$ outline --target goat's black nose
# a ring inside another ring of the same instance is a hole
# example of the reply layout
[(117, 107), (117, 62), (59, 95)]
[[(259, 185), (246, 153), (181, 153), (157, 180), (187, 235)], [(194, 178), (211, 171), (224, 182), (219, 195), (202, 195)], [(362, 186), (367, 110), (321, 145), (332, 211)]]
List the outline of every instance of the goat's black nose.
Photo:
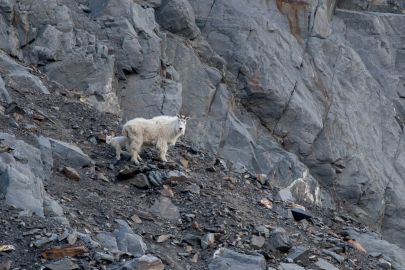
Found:
[(184, 128), (180, 127), (179, 130), (182, 130)]

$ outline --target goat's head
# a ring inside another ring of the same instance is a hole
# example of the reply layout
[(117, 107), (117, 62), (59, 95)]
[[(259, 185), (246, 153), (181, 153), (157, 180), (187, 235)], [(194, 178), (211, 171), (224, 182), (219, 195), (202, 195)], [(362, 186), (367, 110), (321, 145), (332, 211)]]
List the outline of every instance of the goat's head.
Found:
[(182, 134), (183, 136), (185, 133), (185, 131), (187, 122), (190, 118), (189, 116), (181, 115), (182, 114), (177, 114), (177, 118), (176, 131)]
[(114, 136), (108, 135), (107, 134), (105, 139), (107, 144), (110, 144), (113, 137)]

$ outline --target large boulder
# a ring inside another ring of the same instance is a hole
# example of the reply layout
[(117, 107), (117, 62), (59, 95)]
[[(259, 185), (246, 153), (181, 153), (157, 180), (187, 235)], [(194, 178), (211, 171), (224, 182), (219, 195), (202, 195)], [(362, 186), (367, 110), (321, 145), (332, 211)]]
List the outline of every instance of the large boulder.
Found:
[(130, 226), (123, 220), (116, 220), (118, 227), (113, 233), (117, 240), (117, 245), (119, 250), (123, 252), (127, 252), (135, 256), (135, 257), (139, 257), (145, 255), (147, 247), (143, 240), (141, 236), (134, 233)]
[(74, 166), (81, 167), (88, 166), (94, 163), (94, 161), (78, 147), (75, 145), (65, 142), (57, 140), (52, 138), (48, 138), (52, 147), (52, 151), (54, 155), (58, 157), (59, 159), (63, 160), (68, 164)]
[(380, 238), (382, 237), (375, 233), (361, 233), (351, 229), (349, 229), (348, 232), (351, 237), (357, 241), (365, 248), (368, 253), (382, 254), (391, 259), (394, 269), (401, 269), (401, 270), (405, 269), (405, 250), (396, 245), (389, 242)]
[(190, 4), (187, 0), (163, 0), (161, 5), (157, 13), (157, 20), (160, 25), (165, 29), (173, 33), (182, 35), (191, 39), (196, 38), (200, 33), (199, 29), (195, 23), (195, 17), (193, 9)]
[(51, 198), (45, 191), (43, 181), (49, 178), (50, 169), (51, 164), (46, 164), (42, 162), (41, 151), (21, 140), (16, 139), (14, 136), (6, 133), (0, 133), (0, 141), (2, 145), (9, 147), (9, 150), (0, 153), (0, 196), (4, 199), (6, 203), (20, 209), (26, 210), (39, 216), (63, 217), (63, 211), (59, 204)]

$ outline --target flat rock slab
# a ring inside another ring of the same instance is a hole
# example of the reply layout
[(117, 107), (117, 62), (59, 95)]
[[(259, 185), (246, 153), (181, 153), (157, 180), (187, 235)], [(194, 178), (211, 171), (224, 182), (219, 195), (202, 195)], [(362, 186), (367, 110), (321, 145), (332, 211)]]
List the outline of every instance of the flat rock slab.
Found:
[(160, 259), (152, 255), (144, 255), (140, 257), (132, 260), (131, 260), (125, 264), (119, 269), (134, 270), (164, 270), (164, 265)]
[(123, 252), (128, 252), (137, 257), (145, 255), (147, 248), (146, 244), (144, 243), (143, 238), (139, 235), (135, 234), (131, 228), (127, 223), (127, 222), (123, 220), (117, 219), (118, 227), (113, 233), (116, 238), (117, 242), (118, 249)]
[(79, 269), (79, 266), (71, 261), (71, 260), (65, 258), (58, 261), (53, 262), (45, 265), (46, 269), (55, 270), (72, 270)]
[(49, 139), (51, 143), (53, 154), (57, 156), (61, 159), (66, 161), (70, 165), (78, 167), (83, 167), (88, 166), (94, 163), (94, 161), (78, 147), (72, 144), (54, 139), (50, 138)]
[(305, 268), (300, 266), (296, 264), (290, 263), (281, 263), (277, 268), (277, 270), (305, 270)]
[(318, 267), (323, 270), (340, 270), (332, 264), (325, 260), (321, 258), (319, 258), (317, 262), (314, 264)]
[(265, 257), (259, 254), (255, 255), (249, 255), (241, 253), (236, 252), (229, 249), (223, 248), (219, 248), (221, 249), (216, 250), (214, 254), (214, 258), (207, 268), (210, 270), (247, 270), (245, 269), (254, 270), (266, 270), (266, 262)]

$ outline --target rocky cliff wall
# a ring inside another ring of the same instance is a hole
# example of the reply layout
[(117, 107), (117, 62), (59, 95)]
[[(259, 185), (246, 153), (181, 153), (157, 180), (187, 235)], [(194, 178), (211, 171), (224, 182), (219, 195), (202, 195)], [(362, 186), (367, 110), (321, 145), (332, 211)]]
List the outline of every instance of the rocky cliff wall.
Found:
[[(74, 1), (68, 0), (49, 1), (45, 0), (1, 0), (0, 5), (0, 48), (8, 55), (37, 67), (51, 80), (72, 92), (77, 92), (86, 101), (100, 110), (120, 114), (124, 121), (137, 116), (150, 117), (159, 114), (173, 114), (180, 111), (193, 116), (187, 135), (195, 144), (219, 154), (231, 161), (235, 170), (248, 170), (268, 174), (270, 184), (291, 190), (296, 197), (328, 207), (347, 207), (359, 218), (381, 230), (386, 239), (405, 246), (405, 239), (397, 235), (405, 226), (403, 216), (405, 201), (401, 195), (405, 190), (405, 147), (403, 128), (405, 117), (405, 16), (402, 2), (310, 0), (248, 0), (165, 0), (161, 1), (103, 0)], [(0, 85), (0, 95), (5, 106), (12, 103), (7, 93), (8, 88), (25, 88), (29, 91), (46, 91), (39, 80), (4, 56), (0, 63), (0, 73), (5, 86)]]

